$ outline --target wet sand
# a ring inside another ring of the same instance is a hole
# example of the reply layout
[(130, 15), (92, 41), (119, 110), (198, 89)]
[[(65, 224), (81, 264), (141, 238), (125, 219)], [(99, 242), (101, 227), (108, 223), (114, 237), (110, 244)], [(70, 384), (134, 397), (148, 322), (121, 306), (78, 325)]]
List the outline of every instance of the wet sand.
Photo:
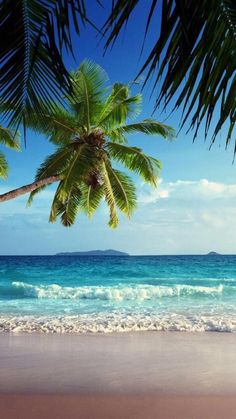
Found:
[(6, 419), (235, 419), (236, 415), (236, 401), (234, 397), (220, 396), (221, 397), (211, 396), (140, 396), (94, 396), (66, 395), (37, 395), (25, 396), (6, 395), (0, 397), (0, 417)]
[(236, 418), (236, 335), (223, 333), (185, 333), (146, 332), (103, 335), (20, 335), (0, 334), (0, 418), (9, 419), (38, 419), (111, 418), (137, 419), (212, 418)]

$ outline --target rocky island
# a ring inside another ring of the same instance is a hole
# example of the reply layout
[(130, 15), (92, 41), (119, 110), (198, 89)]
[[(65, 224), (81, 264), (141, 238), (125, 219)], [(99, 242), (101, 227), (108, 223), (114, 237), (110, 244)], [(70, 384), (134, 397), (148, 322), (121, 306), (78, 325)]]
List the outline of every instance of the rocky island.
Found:
[(69, 252), (65, 252), (57, 253), (56, 256), (129, 256), (129, 254), (127, 253), (111, 249), (107, 249), (109, 250), (95, 250), (87, 251)]

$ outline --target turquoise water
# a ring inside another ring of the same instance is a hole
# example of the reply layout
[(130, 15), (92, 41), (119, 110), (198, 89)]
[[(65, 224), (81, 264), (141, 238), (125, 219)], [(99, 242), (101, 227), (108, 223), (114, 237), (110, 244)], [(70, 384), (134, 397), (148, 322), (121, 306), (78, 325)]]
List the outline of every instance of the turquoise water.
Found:
[(39, 331), (44, 332), (103, 332), (140, 330), (217, 331), (236, 332), (236, 256), (155, 256), (133, 257), (98, 257), (50, 256), (0, 257), (0, 331), (25, 332)]

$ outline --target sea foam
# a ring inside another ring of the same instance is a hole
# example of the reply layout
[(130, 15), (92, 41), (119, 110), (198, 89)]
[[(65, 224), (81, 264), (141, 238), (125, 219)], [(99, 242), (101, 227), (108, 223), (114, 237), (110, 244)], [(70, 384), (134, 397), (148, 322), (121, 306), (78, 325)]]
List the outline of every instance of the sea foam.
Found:
[(216, 315), (194, 315), (190, 316), (173, 313), (158, 315), (150, 315), (138, 313), (130, 315), (119, 311), (111, 313), (97, 313), (96, 316), (91, 315), (67, 316), (52, 317), (40, 316), (10, 316), (8, 315), (0, 317), (0, 332), (23, 333), (31, 333), (35, 332), (42, 333), (76, 333), (80, 334), (87, 333), (101, 333), (124, 332), (147, 331), (206, 332), (236, 332), (236, 315), (232, 316)]

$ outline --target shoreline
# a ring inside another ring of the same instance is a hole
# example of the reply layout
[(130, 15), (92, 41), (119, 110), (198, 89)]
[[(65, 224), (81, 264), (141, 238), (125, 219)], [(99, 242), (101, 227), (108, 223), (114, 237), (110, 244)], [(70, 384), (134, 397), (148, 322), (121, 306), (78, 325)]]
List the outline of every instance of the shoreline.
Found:
[(83, 331), (79, 332), (75, 331), (66, 332), (54, 331), (40, 331), (36, 330), (28, 331), (16, 331), (0, 330), (0, 350), (2, 344), (1, 340), (3, 336), (3, 340), (11, 338), (22, 338), (20, 339), (31, 337), (38, 339), (44, 336), (48, 338), (57, 337), (64, 339), (77, 338), (106, 338), (126, 336), (140, 336), (157, 335), (166, 336), (172, 335), (179, 336), (177, 335), (188, 336), (221, 336), (235, 336), (236, 340), (236, 331), (206, 330), (179, 330), (165, 329), (161, 330), (157, 329), (141, 329), (129, 330), (123, 329), (120, 331), (115, 330), (107, 332), (108, 331)]
[[(110, 313), (104, 312), (100, 312), (95, 315), (86, 313), (78, 315), (69, 314), (61, 315), (36, 315), (0, 315), (0, 333), (25, 334), (76, 334), (80, 335), (87, 334), (103, 334), (149, 332), (188, 332), (192, 333), (199, 332), (205, 332), (236, 333), (236, 313), (222, 315), (203, 314), (195, 312), (190, 315), (182, 313), (149, 313), (148, 315), (142, 312), (131, 314), (117, 310)], [(221, 289), (218, 287), (217, 292)]]

